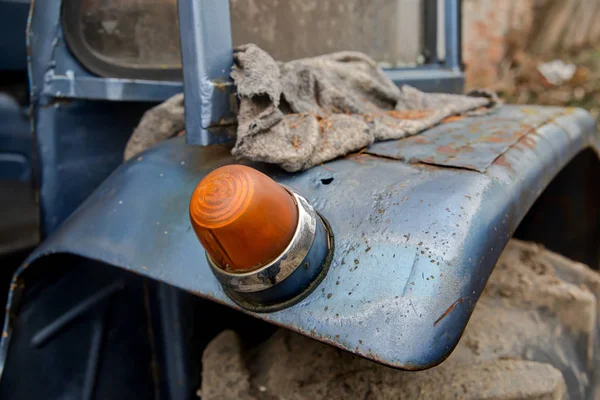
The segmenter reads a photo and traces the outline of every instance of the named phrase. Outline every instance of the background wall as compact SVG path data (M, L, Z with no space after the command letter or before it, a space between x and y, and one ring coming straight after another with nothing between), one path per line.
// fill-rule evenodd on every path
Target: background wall
M345 0L341 1L305 0L230 0L233 39L235 44L252 42L267 50L277 59L284 61L342 50L351 50L362 51L386 65L402 65L416 62L421 52L421 0Z
M236 44L253 42L270 51L277 59L284 60L321 54L344 49L365 52L385 66L410 65L419 61L422 47L421 0L354 0L334 1L312 0L231 0L233 38ZM503 68L507 68L514 55L519 52L549 56L553 53L577 48L600 41L600 0L463 0L463 55L467 68L467 87L485 87L494 85ZM438 53L443 56L443 33L440 29L438 37L440 46ZM443 19L443 0L439 0L440 24Z
M512 60L521 52L550 59L559 53L577 50L585 46L594 45L600 43L600 1L596 0L463 0L463 55L467 66L467 86L473 87L493 85L495 81Z
M385 66L406 66L421 62L423 0L229 0L230 4L234 45L252 42L266 49L278 59L283 61L341 50L355 50L365 52ZM493 87L515 59L522 55L550 58L561 52L569 51L600 42L600 0L463 0L463 57L467 67L467 87ZM178 32L173 22L176 18L176 0L83 0L84 10L82 17L85 38L94 48L105 56L122 59L132 58L139 63L158 55L162 64L179 63ZM438 55L443 58L443 29L438 29ZM440 27L443 20L443 0L438 0L438 20ZM132 24L128 14L136 23Z

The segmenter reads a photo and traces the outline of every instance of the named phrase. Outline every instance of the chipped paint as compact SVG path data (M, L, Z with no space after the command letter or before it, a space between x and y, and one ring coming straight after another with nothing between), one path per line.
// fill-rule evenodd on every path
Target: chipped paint
M564 109L558 108L529 106L529 107L504 106L498 111L488 116L466 118L440 125L415 136L397 141L394 147L377 143L368 148L367 153L396 159L413 163L425 163L442 167L464 168L484 173L502 154L518 143L528 147L535 146L535 141L526 138L543 126L554 121L558 116L568 114Z
M436 326L447 316L460 304L465 300L462 296L461 298L457 300L447 309L444 312L433 324L434 328Z
M300 191L329 222L336 239L336 247L329 271L320 284L307 298L292 307L276 312L251 315L386 365L406 369L428 368L444 360L458 342L479 296L504 246L527 211L550 181L570 159L587 146L600 144L593 117L581 109L560 117L560 125L546 123L552 116L561 114L561 109L539 107L535 113L522 113L519 107L506 106L504 111L489 117L467 118L444 125L465 134L475 122L480 130L495 127L515 139L508 144L479 141L485 132L466 134L464 141L439 139L446 132L443 125L424 133L434 144L413 146L415 161L403 162L386 155L398 151L398 142L388 141L375 145L374 155L361 154L328 162L326 168L318 167L296 174L286 174L279 169L261 164L251 164L276 180ZM75 254L134 272L238 309L226 295L210 271L204 252L190 228L187 210L191 191L200 179L216 167L236 162L226 146L187 146L181 137L162 143L143 154L143 159L130 161L117 169L72 217L30 255L27 261L35 270L38 259L57 252ZM439 161L440 154L426 152L451 142L458 148L469 145L473 150L443 156L444 167L423 164L421 160ZM525 119L544 140L534 150L522 145L518 140ZM23 286L12 289L9 295L11 312L18 310L18 295ZM4 324L9 337L0 343L5 355L13 321L7 317ZM494 157L480 174L469 169L479 168L481 161ZM149 191L153 193L143 202L134 201ZM561 126L574 126L569 135ZM23 274L23 266L14 278L16 282ZM122 199L123 205L115 208L114 203ZM333 176L327 185L321 181ZM166 178L157 179L161 172Z

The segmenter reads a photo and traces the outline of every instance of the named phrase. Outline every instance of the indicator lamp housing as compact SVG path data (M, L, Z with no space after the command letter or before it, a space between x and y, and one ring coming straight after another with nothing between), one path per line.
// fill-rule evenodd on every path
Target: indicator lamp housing
M244 308L259 312L273 311L293 305L308 295L320 282L326 274L333 252L334 242L329 225L313 208L307 200L291 188L280 185L267 176L249 167L238 165L220 167L206 176L195 189L190 202L190 217L195 233L205 249L211 270L231 299Z

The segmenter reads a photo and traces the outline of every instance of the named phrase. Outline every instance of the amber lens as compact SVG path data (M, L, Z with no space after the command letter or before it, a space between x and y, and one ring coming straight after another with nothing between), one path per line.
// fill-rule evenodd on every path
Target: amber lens
M231 165L216 169L201 180L192 195L190 205L190 219L196 234L207 252L214 261L225 270L232 272L245 272L257 269L269 263L282 253L291 241L297 225L298 217L297 207L290 193L267 176L249 167L238 165Z

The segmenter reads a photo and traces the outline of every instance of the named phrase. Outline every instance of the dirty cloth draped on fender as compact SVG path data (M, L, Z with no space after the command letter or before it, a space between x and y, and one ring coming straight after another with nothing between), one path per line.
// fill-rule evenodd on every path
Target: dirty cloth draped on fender
M237 157L276 164L291 172L303 170L366 147L376 141L402 138L416 134L437 124L447 117L460 114L480 114L488 111L501 103L491 91L475 91L467 95L458 95L425 93L406 85L399 88L378 68L374 60L362 53L345 51L283 63L276 63L270 55L255 45L249 44L234 49L235 64L231 75L236 85L240 103L236 144L232 152Z
M235 157L276 164L291 172L307 169L313 166L362 149L376 141L402 138L416 134L439 123L446 117L462 114L474 115L486 113L501 103L493 92L480 90L464 95L425 93L406 85L399 88L378 68L374 60L362 53L345 51L278 64L269 54L251 43L234 49L234 65L231 75L236 85L239 100L237 140L232 152ZM180 132L184 127L183 95L179 94L146 112L127 144L124 159L128 160L144 150Z

